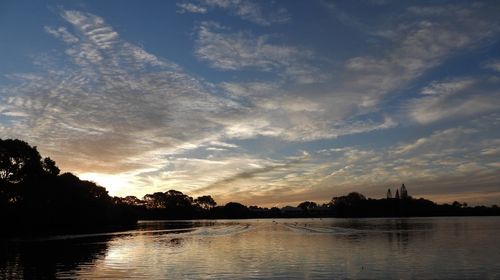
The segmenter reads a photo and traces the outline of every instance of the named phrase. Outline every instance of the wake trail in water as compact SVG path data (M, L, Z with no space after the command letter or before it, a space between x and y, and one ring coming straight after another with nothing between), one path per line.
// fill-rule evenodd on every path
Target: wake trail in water
M41 241L62 240L66 240L75 239L96 237L115 236L135 235L148 234L159 234L163 233L170 234L180 234L188 232L195 230L195 228L183 228L179 229L172 229L150 230L135 230L116 232L97 233L85 234L58 235L45 237L36 238L20 239L16 239L12 241Z
M251 226L247 224L248 225L229 225L219 226L203 227L197 228L193 231L186 234L184 235L193 236L204 236L202 237L218 236L231 235L240 233L245 232L253 228Z
M293 231L303 233L312 233L333 234L351 234L356 233L356 230L352 229L348 229L339 227L321 227L306 225L300 226L302 225L290 224L284 224L287 228Z
M284 225L289 229L296 232L305 233L333 234L351 234L374 233L384 233L407 232L416 232L429 231L425 229L395 229L391 230L379 229L359 229L342 227L328 226L321 226L306 224L300 225L302 224L291 224L285 223Z
M219 236L236 234L250 230L252 227L249 225L222 225L220 226L206 226L185 228L173 229L145 230L135 230L118 232L102 233L84 234L62 235L53 236L23 240L21 239L16 241L37 241L64 240L111 236L128 236L148 234L162 234L188 236Z

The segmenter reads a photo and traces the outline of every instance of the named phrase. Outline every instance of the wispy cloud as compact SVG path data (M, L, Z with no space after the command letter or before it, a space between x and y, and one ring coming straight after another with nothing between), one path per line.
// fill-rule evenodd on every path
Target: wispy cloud
M192 3L177 3L177 6L180 8L178 12L180 13L184 13L186 12L203 14L207 13L207 8L206 8L202 6L196 5Z
M357 147L348 147L334 149L334 154L322 152L318 154L334 160L329 166L330 172L313 188L318 189L322 188L340 194L355 189L364 193L380 197L384 195L383 190L389 187L396 187L403 181L412 187L413 195L430 197L445 192L449 194L447 200L440 196L440 201L450 202L452 195L455 199L487 191L494 190L498 180L495 169L490 166L496 162L492 157L480 151L489 151L489 147L498 142L495 135L486 136L496 125L484 123L480 126L458 127L435 131L431 135L411 141L400 143L386 149L373 149ZM478 142L473 139L483 139Z
M275 10L267 9L263 8L261 4L266 4L263 2L257 2L245 0L202 0L195 3L189 2L178 3L178 5L184 11L195 13L205 13L210 9L222 9L227 11L231 14L240 17L241 19L249 21L259 25L266 26L277 23L284 23L288 21L290 17L286 9L282 8L279 8ZM273 3L265 3L269 5Z
M278 75L283 75L298 83L307 84L318 82L325 80L328 76L322 72L310 62L316 60L312 51L295 47L271 43L271 36L263 35L258 36L249 32L233 32L228 28L214 22L203 22L199 28L195 53L198 58L209 62L212 67L224 70L232 70L255 69L267 72L276 71Z
M494 14L488 11L484 7L471 5L467 7L439 10L439 17L429 17L424 19L420 17L409 17L399 23L397 27L391 26L391 35L387 37L394 47L388 49L382 56L361 56L352 58L345 63L346 76L345 90L359 96L361 100L357 101L369 107L377 104L382 97L399 89L421 76L424 72L441 64L458 50L474 46L483 40L497 34L500 29L500 25ZM435 7L415 7L408 12L414 14L416 10L439 9Z
M493 70L497 72L500 72L500 60L498 59L494 60L491 60L485 63L484 64L483 66L484 68Z
M440 95L453 94L465 90L470 89L476 81L470 78L464 78L460 79L456 77L455 79L446 81L439 81L441 82L433 81L427 86L422 89L421 93L427 95Z
M376 45L368 45L339 56L319 43L296 40L283 34L265 34L266 31L279 32L292 25L270 26L289 21L288 12L275 7L274 3L226 0L214 1L183 1L177 4L178 12L204 14L195 17L207 20L213 10L229 12L230 18L218 18L224 25L209 21L198 21L194 36L196 63L207 63L211 68L201 66L196 76L174 62L125 39L101 17L80 11L61 11L62 26L45 26L44 33L65 43L63 51L54 51L35 58L36 72L6 75L11 82L0 88L0 135L25 139L56 160L62 168L99 182L121 195L132 194L141 196L145 193L175 188L193 195L211 193L221 202L235 200L246 203L294 203L305 198L324 201L357 188L368 195L377 195L390 184L405 182L418 186L418 193L440 194L431 187L437 184L447 190L456 183L456 194L471 195L476 191L491 191L495 186L495 172L498 168L498 120L499 87L497 59L477 64L481 72L459 76L429 78L425 75L456 55L479 46L498 35L499 23L496 5L460 4L445 6L413 7L403 10L403 16L380 18L370 24L342 9L337 19L357 30L371 27L362 35L377 39ZM418 131L433 131L393 143L386 141L406 128ZM381 142L376 133L372 144L370 131L387 130L388 137ZM338 146L353 140L364 144ZM318 147L318 152L300 152ZM399 122L413 127L401 127Z
M494 165L498 164L494 155L498 153L493 147L499 143L495 135L487 135L496 126L492 123L482 122L482 124L473 124L435 131L417 139L400 142L386 148L374 149L367 146L350 146L320 150L316 153L309 153L282 160L274 160L245 157L243 162L225 154L219 160L228 164L216 166L220 176L215 176L210 171L200 178L211 178L192 189L194 194L215 193L219 200L225 202L233 200L249 203L257 201L266 206L296 204L306 197L321 202L328 201L332 196L339 195L355 190L371 196L382 197L388 187L394 188L404 182L411 188L411 194L417 197L423 196L445 202L455 199L461 200L479 193L495 190L498 182ZM186 173L190 170L206 170L203 166L209 167L210 163L197 162L197 168L187 168ZM490 197L489 203L499 197ZM443 192L449 193L447 197L441 196Z
M430 149L435 151L445 149L455 149L457 148L456 144L457 140L462 141L464 137L479 132L474 129L466 129L462 127L458 127L434 132L431 136L427 137L423 137L418 139L414 142L401 145L394 148L391 152L393 152L396 154L404 154L412 152L416 152L421 151L425 148ZM464 149L464 146L462 146L461 149ZM462 142L462 145L466 144Z
M56 38L60 38L65 42L69 44L76 43L80 40L79 39L68 31L65 27L54 28L47 26L45 26L45 31L50 34L56 37Z
M211 95L202 82L186 73L177 65L147 52L141 48L122 40L117 33L99 17L91 14L74 11L63 11L62 16L76 31L71 34L66 27L45 29L48 33L66 42L68 46L65 52L74 63L61 69L48 64L43 72L29 76L17 76L23 82L3 89L2 99L7 108L3 112L17 112L18 124L9 128L9 134L37 143L45 143L41 148L46 153L52 155L69 170L79 171L122 172L128 170L155 167L158 161L142 160L154 151L159 154L181 149L186 142L199 143L216 139L213 132L221 129L221 125L210 120L208 116L233 110L239 106L231 102Z
M440 82L433 82L422 90L422 97L410 101L406 109L409 115L413 120L424 124L444 119L465 117L499 110L497 105L500 100L500 94L496 89L500 86L499 81L495 78L464 78L462 79L456 78L453 80L448 80Z

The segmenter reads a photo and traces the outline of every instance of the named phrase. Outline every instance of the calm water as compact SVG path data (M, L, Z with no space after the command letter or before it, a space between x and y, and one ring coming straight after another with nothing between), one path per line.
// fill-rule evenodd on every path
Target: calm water
M500 217L460 217L453 218L367 219L228 220L214 221L140 222L136 229L126 232L92 235L57 236L43 239L4 241L0 244L0 279L33 278L66 278L70 279L109 278L153 278L158 279L201 278L205 279L266 278L292 279L297 278L323 279L342 278L395 278L500 279Z

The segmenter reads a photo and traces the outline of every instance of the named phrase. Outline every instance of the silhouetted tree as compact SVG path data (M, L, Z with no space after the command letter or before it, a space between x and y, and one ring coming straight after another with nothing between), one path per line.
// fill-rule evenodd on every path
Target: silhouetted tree
M166 219L189 218L193 217L195 212L194 201L192 197L186 195L179 191L174 190L170 190L164 193L158 192L152 194L148 194L144 196L144 201L148 209L158 209L152 214L152 218L159 219L165 218Z
M400 189L400 198L403 199L408 199L409 197L408 192L404 184L403 183Z
M269 211L269 215L267 216L272 217L282 217L282 213L281 210L277 207L272 207Z
M338 215L345 216L357 216L361 215L366 199L363 195L357 192L352 192L345 196L336 197L332 198L331 203Z
M135 196L127 196L123 198L120 198L122 203L129 205L136 206L141 206L145 204L145 202L144 201L140 199Z
M239 203L235 202L228 202L223 208L225 217L230 218L247 218L250 216L250 212L248 208L245 206Z
M309 201L305 201L305 202L300 203L297 207L301 208L303 211L307 211L312 209L318 207L318 204L314 202Z
M164 208L166 203L166 194L161 192L156 192L152 194L146 194L143 198L148 208Z
M454 201L452 204L453 207L459 208L463 208L467 207L467 203L461 203L457 201Z
M67 230L74 229L87 230L98 227L135 222L134 216L124 212L122 208L114 205L106 189L92 182L82 180L70 173L58 175L60 171L55 162L49 158L42 159L36 148L21 140L0 140L0 219L9 228L27 232L33 232L52 230Z
M387 199L392 199L392 195L390 187L387 191L386 196Z
M356 204L362 201L366 200L365 196L357 192L352 192L345 196L337 197L332 198L332 204L336 207L343 206L341 205L351 206Z
M190 209L192 206L193 202L193 198L182 193L182 192L174 190L170 190L165 193L166 197L164 208L171 209L173 210L178 209Z
M56 176L59 175L60 171L60 170L56 165L55 161L54 161L48 157L45 157L42 163L42 167L45 172L50 175Z
M206 210L209 210L216 206L217 204L213 198L209 195L204 195L206 196L201 196L195 199L194 202L202 208Z
M25 141L8 139L4 140L0 139L0 180L11 183L19 183L30 177L35 177L42 173L41 157L36 148L29 146Z

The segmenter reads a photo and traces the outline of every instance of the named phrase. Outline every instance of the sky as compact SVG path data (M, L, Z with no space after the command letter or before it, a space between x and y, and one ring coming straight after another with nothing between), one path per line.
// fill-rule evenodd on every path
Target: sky
M238 0L120 1L0 1L0 138L18 138L36 146L42 155L54 159L61 169L102 185L114 196L137 195L176 189L194 197L209 194L220 204L235 200L247 205L274 206L295 205L306 200L321 202L355 191L374 198L384 197L387 190L405 183L410 195L440 202L465 201L472 205L500 204L500 16L500 1L260 1Z

